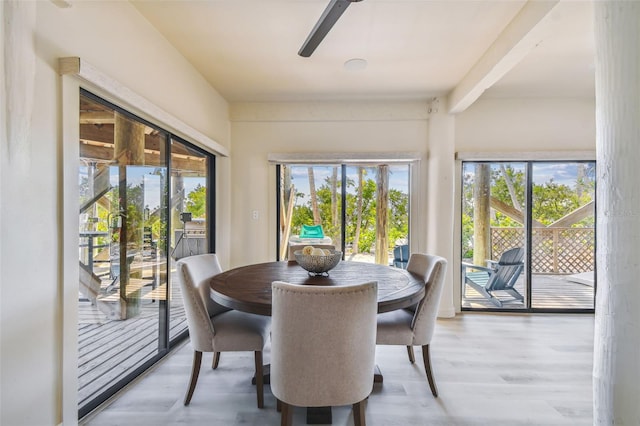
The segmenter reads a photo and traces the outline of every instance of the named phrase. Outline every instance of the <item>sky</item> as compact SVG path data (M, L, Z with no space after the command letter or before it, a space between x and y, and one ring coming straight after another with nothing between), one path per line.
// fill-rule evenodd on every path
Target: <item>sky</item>
M538 162L533 163L532 178L533 184L540 185L547 183L552 179L555 183L564 184L572 188L576 187L578 163L574 162ZM517 171L525 171L525 163L508 163L507 165ZM465 163L464 173L467 175L473 175L474 171L474 163ZM495 170L500 168L499 163L493 163L491 167Z
M390 165L389 185L391 189L396 189L408 195L409 179L409 165ZM307 203L310 190L309 189L308 166L290 166L291 170L292 182L295 186L297 192L305 194L305 198L297 200L297 204ZM320 188L332 174L333 166L313 165L316 189ZM357 166L347 166L347 179L357 182ZM366 179L371 179L376 180L375 167L367 167ZM338 179L341 179L339 167L338 174Z

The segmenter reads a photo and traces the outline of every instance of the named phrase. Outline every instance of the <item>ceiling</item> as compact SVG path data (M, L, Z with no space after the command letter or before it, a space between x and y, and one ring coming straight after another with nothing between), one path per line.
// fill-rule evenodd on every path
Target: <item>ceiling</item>
M366 0L351 4L309 59L298 56L297 52L330 0L165 0L161 1L131 1L141 14L165 36L201 73L228 102L368 100L427 100L437 96L448 96L452 110L462 111L480 97L594 97L594 52L592 3L588 1L460 0ZM348 70L342 65L351 58L366 58L367 66L362 70Z

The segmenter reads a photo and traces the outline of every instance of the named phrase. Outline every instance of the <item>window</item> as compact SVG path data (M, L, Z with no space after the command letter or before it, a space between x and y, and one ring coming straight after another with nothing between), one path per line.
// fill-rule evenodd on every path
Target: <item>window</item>
M406 164L336 163L332 164L278 164L279 211L278 238L279 259L287 259L291 245L318 244L330 244L343 251L346 261L359 261L393 265L395 247L409 246L409 189L410 165ZM307 238L302 231L303 225L322 225L323 237Z
M462 277L462 309L496 309L542 311L593 311L595 291L595 162L537 161L521 162L462 162L462 239L461 243Z

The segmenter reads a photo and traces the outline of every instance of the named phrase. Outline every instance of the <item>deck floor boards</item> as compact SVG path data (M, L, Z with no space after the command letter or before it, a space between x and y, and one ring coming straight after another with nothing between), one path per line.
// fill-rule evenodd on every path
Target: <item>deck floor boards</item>
M568 280L566 276L560 275L534 275L532 279L532 307L540 309L593 309L595 293L592 286ZM500 309L491 302L469 286L465 286L465 292L462 303L463 308L491 308ZM496 292L496 296L505 303L504 307L512 309L525 308L524 304L520 302L513 302L510 295ZM520 294L525 295L524 276L521 276L516 283L515 288Z
M79 300L78 347L78 400L81 407L111 385L120 380L158 353L159 339L159 300L165 300L166 286L158 286L155 290L150 286L143 286L140 311L136 317L123 320L111 320L87 300ZM170 338L174 337L187 328L180 290L174 289L171 296ZM117 292L109 296L116 301L119 296ZM109 283L105 280L104 286Z

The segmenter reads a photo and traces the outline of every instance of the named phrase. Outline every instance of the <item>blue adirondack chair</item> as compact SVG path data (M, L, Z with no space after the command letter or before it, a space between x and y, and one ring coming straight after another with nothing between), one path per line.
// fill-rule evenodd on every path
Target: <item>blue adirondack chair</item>
M399 245L394 248L393 254L394 252L393 266L399 268L406 269L408 264L409 256L409 245Z
M462 263L462 271L465 284L474 289L498 307L502 307L505 302L499 299L495 296L494 292L499 291L505 292L513 296L513 300L508 300L508 302L521 302L525 298L513 287L524 268L524 249L520 247L507 250L503 253L498 261L490 261L492 267L485 267L466 263Z

